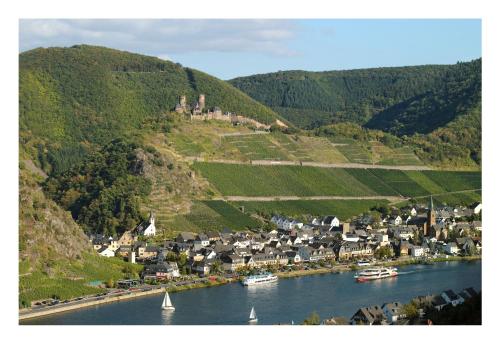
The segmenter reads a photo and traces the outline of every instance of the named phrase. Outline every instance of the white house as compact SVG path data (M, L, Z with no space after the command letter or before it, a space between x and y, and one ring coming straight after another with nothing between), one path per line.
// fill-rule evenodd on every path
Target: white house
M481 212L482 208L482 204L480 203L476 203L472 205L474 214L479 214Z
M459 251L459 249L456 243L454 242L448 242L444 247L444 249L445 253L453 255L453 254L457 254Z
M441 295L445 301L453 306L455 306L464 302L464 298L462 296L458 295L452 290L445 290Z
M424 248L420 246L413 246L411 249L411 255L414 257L420 257L424 255Z
M115 255L115 253L111 248L107 247L103 247L98 250L98 254L105 257L114 257Z
M143 222L136 227L135 232L136 232L140 235L149 236L156 236L155 218L153 213L150 213L150 217L149 220Z
M391 217L389 221L390 224L399 225L401 225L403 221L402 217L398 215L395 217Z
M410 215L413 217L417 216L417 211L414 206L410 211Z
M195 244L199 244L200 246L205 247L209 245L210 243L208 236L205 234L200 234L198 235L197 235L194 242Z
M387 245L390 244L389 239L387 234L383 233L379 233L376 235L376 239L380 246L382 246L382 247Z
M392 302L394 303L386 303L382 305L382 309L384 314L389 322L393 323L397 321L399 319L406 317L406 316L402 311L402 307L401 303L397 302Z
M340 223L340 221L336 216L330 215L332 216L328 216L324 217L321 223L321 225L325 226L326 225L332 227L339 227Z

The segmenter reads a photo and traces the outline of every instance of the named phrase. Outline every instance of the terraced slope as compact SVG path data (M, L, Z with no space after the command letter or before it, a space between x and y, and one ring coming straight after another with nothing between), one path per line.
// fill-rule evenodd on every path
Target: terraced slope
M224 195L268 196L291 195L303 196L326 195L364 196L377 195L374 191L361 183L343 169L328 169L313 167L289 166L258 166L195 162L194 166L208 181Z
M479 172L421 171L408 171L381 169L358 169L324 168L305 166L260 166L240 164L224 164L218 163L196 162L193 167L200 172L222 195L229 196L268 197L277 196L296 196L300 197L315 196L334 196L357 197L385 196L422 197L434 194L445 194L451 192L467 191L481 188L481 176Z
M291 217L302 217L303 215L320 216L329 214L336 215L339 219L344 220L363 213L376 206L386 205L388 202L385 200L291 200L287 201L246 202L232 202L232 204L239 206L243 206L246 212L250 213L269 214L279 214Z

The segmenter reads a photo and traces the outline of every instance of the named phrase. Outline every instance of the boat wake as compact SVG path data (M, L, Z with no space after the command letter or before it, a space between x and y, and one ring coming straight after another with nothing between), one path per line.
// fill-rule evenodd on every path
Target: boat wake
M422 271L413 270L415 271L409 271L401 272L401 271L397 274L400 275L406 275L420 272Z

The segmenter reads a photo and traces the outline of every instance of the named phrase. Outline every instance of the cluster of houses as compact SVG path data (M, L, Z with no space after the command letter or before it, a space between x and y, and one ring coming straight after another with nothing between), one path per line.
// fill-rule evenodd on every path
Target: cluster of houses
M349 223L342 223L339 218L333 215L313 219L307 223L277 215L270 218L277 228L271 231L251 231L233 232L228 229L197 234L182 232L174 239L153 244L138 239L156 234L154 215L131 231L127 231L119 238L96 237L92 239L95 250L102 256L119 256L133 262L139 261L145 263L144 274L150 279L169 279L179 276L179 268L176 262L181 256L186 259L182 264L182 272L198 274L204 276L214 272L234 273L241 269L264 268L272 266L299 265L305 263L326 263L334 261L344 262L360 259L369 259L379 252L384 252L386 257L399 257L410 256L416 258L440 254L456 255L460 254L469 255L481 252L481 221L465 222L459 220L463 217L480 211L480 205L475 205L471 208L456 209L440 208L435 210L431 202L430 207L414 207L403 209L397 214L387 216L376 222L369 216L362 216Z
M401 303L397 302L391 303L385 303L381 306L377 305L358 309L350 319L350 324L355 325L375 325L404 324L408 321L405 309ZM463 303L467 300L478 295L474 288L469 287L457 294L452 290L447 290L437 295L418 296L411 301L417 308L420 317L425 316L425 310L432 308L440 310L449 305L453 307Z

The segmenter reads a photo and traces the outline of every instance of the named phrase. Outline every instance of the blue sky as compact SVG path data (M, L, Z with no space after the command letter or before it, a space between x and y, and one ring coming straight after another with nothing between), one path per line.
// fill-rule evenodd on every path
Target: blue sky
M400 66L424 64L448 64L481 57L481 21L477 19L411 20L378 19L366 20L289 20L146 20L121 19L106 20L22 19L20 23L20 50L25 51L36 47L69 46L82 43L100 45L168 59L195 68L224 79L253 74L295 69L315 71L390 66Z

